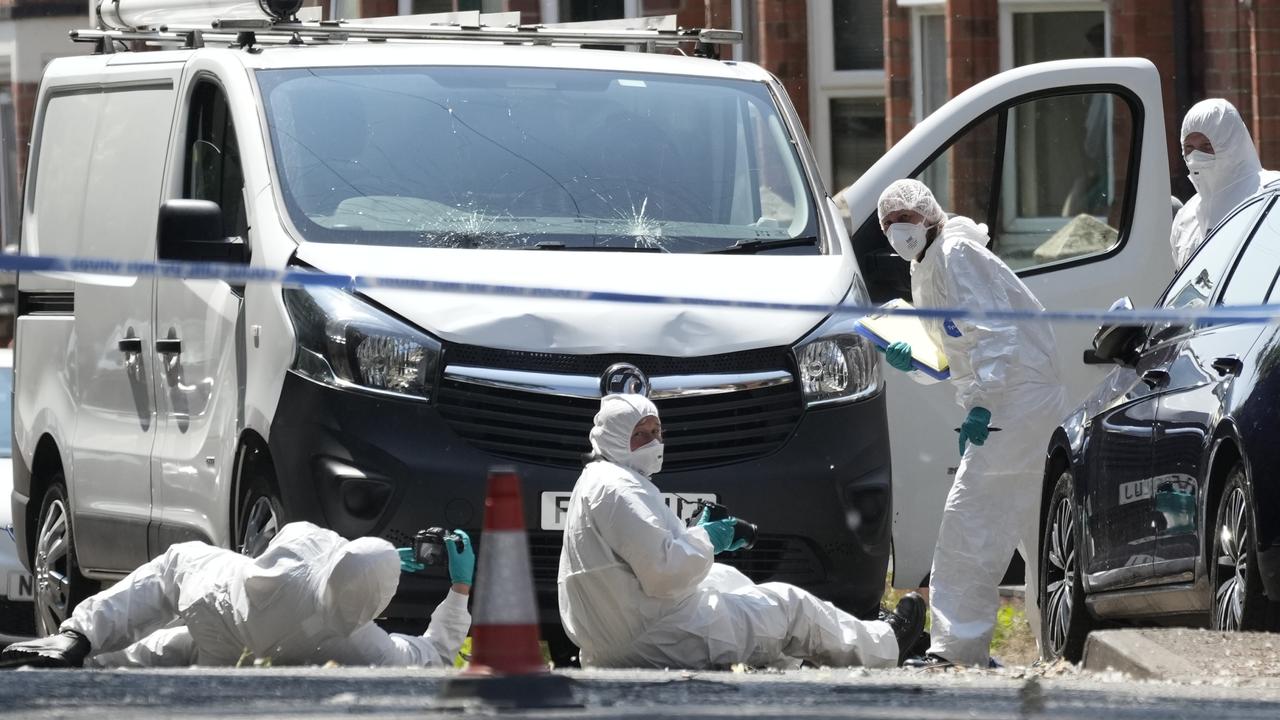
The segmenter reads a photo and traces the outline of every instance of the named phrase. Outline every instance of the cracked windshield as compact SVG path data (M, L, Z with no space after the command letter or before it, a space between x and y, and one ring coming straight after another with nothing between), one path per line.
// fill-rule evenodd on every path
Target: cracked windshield
M258 71L282 194L293 223L307 240L338 243L462 248L612 250L690 253L726 251L820 253L812 198L784 126L766 86L754 82L601 71L519 68L369 67Z

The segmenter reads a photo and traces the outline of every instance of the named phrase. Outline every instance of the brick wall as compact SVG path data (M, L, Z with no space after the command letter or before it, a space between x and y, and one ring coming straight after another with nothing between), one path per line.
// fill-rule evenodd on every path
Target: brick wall
M1251 105L1249 101L1250 87L1250 68L1248 30L1248 11L1236 0L1203 0L1202 5L1202 22L1204 82L1205 97L1220 97L1229 100L1239 109L1246 122L1250 121Z
M884 43L886 82L886 141L890 147L903 137L914 125L913 106L914 99L912 69L911 23L909 10L899 6L897 0L884 0Z
M1111 19L1112 23L1111 54L1116 57L1133 56L1148 58L1158 67L1162 81L1163 109L1165 118L1166 136L1171 174L1185 174L1185 167L1175 149L1179 143L1179 131L1181 119L1178 113L1175 83L1176 68L1174 48L1174 20L1172 3L1167 0L1113 0ZM1128 128L1117 128L1116 137L1127 145ZM1127 146L1117 146L1115 154L1118 160L1128 157ZM1123 169L1117 168L1117 182L1122 183ZM1117 123L1126 119L1118 112Z
M808 24L807 13L807 0L759 0L755 35L758 40L759 55L757 62L775 74L785 87L803 123L809 128Z
M998 0L948 0L945 27L947 47L947 77L948 95L952 97L999 71ZM953 207L958 213L973 214L971 209L986 207L989 188L982 183L972 183L971 178L989 176L991 159L995 149L995 128L986 122L953 148L950 195Z
M1252 99L1250 111L1253 119L1252 133L1265 167L1280 168L1280 4L1273 1L1256 1L1250 14L1251 90Z

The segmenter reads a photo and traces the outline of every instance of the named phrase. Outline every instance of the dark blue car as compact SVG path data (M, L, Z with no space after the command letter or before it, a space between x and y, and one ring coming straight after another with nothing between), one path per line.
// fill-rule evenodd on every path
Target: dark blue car
M1272 630L1280 597L1280 324L1167 323L1137 327L1104 327L1095 340L1094 360L1117 363L1104 382L1054 431L1046 460L1040 591L1046 656L1079 660L1089 630L1112 620L1199 625L1228 630ZM1280 303L1277 275L1280 270L1280 183L1269 186L1229 215L1177 273L1158 303L1159 308L1182 308Z

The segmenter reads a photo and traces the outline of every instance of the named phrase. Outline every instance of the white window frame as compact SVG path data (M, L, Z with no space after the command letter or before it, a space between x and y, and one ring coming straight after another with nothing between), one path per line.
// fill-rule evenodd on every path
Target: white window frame
M1073 2L1062 2L1058 0L1017 0L999 3L999 59L1001 71L1013 69L1014 58L1013 15L1028 13L1101 12L1103 16L1104 36L1104 57L1111 57L1111 38L1112 20L1109 3L1104 0L1080 0ZM1002 172L1001 205L1006 208L1015 208L1017 199L1016 148L1016 136L1011 132L1006 137L1005 162ZM1003 229L1015 234L1035 232L1059 221L1062 226L1069 222L1070 218L1045 217L1025 218L1014 216ZM1114 197L1115 179L1113 168L1108 168L1110 193ZM1114 139L1109 133L1107 157L1114 157Z
M923 17L945 16L945 3L930 0L923 2L913 2L908 5L907 0L899 0L899 5L913 6L910 16L910 42L912 69L912 114L914 124L924 119L924 74L922 46L923 42Z
M885 100L887 93L885 69L841 71L835 70L834 36L831 30L833 18L833 0L811 0L807 3L808 13L811 141L824 182L833 194L841 189L831 187L834 177L830 113L831 100L850 98L875 99Z

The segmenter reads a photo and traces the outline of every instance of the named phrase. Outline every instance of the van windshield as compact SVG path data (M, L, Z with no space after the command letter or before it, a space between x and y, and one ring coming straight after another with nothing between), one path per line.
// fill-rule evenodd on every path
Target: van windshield
M766 85L757 82L588 70L452 67L341 67L257 71L283 201L295 225L308 241L432 247L630 250L664 252L707 252L731 248L812 254L820 252L815 207L795 149Z

